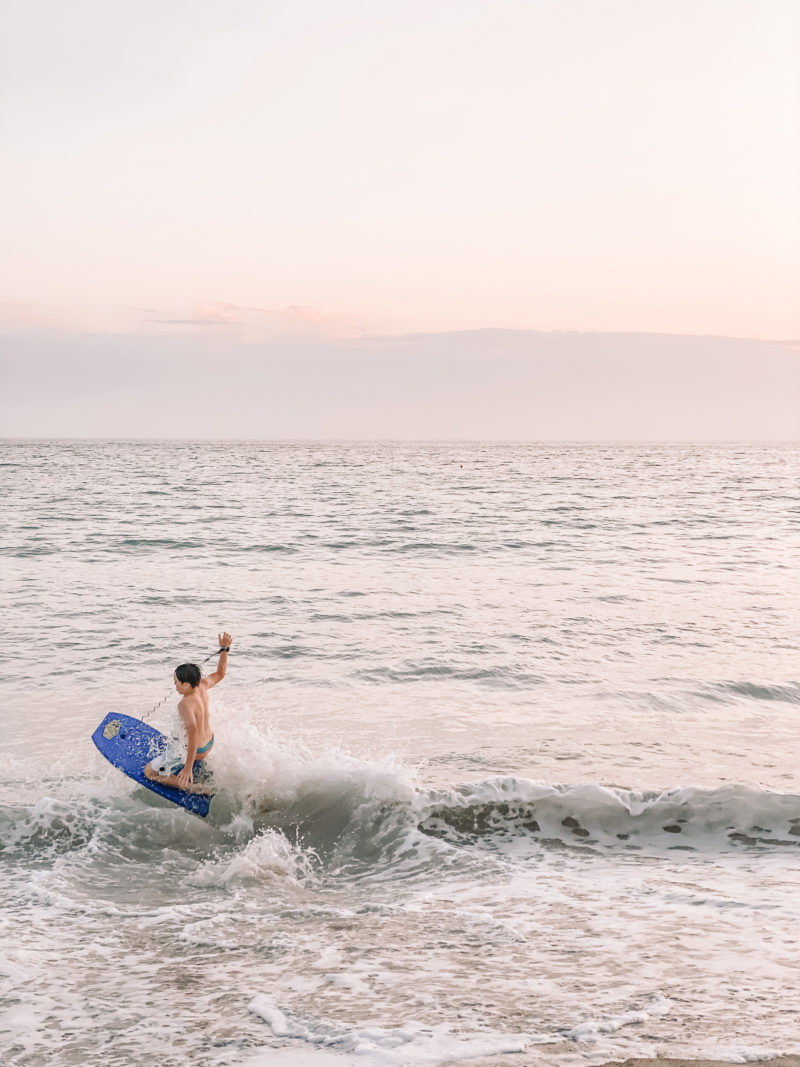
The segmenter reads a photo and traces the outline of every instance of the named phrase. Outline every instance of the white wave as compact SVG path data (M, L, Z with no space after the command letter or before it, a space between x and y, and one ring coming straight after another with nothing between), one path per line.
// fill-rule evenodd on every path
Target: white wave
M76 848L85 846L90 843L94 828L93 812L85 805L80 805L48 796L39 798L31 807L20 807L4 810L2 824L0 828L0 845L8 854L27 847L40 849L49 846L64 848Z
M744 845L766 847L800 846L800 795L778 793L757 786L734 783L713 789L685 786L663 791L633 791L594 783L566 786L511 777L502 777L431 794L431 803L421 815L422 828L448 840L464 836L486 841L505 836L535 835L539 840L554 839L576 844L638 848L650 846L701 850Z
M343 797L368 798L389 802L409 800L415 793L416 773L391 755L375 760L354 756L342 748L332 747L320 753L313 753L303 741L280 734L260 715L245 707L230 707L221 700L216 700L213 717L216 740L209 762L217 788L237 801L240 810L251 816L295 803L298 799L316 797L321 802Z
M272 877L298 882L311 875L312 867L311 858L301 850L292 846L282 834L268 830L260 833L231 857L220 861L210 861L203 864L188 878L189 884L200 886L213 886L226 887L232 884L265 880Z

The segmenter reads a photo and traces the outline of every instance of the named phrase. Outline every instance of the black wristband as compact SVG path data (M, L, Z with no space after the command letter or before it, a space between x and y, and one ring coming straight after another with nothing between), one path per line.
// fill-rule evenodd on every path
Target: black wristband
M226 652L227 654L230 650L230 646L223 646L219 648L219 653Z

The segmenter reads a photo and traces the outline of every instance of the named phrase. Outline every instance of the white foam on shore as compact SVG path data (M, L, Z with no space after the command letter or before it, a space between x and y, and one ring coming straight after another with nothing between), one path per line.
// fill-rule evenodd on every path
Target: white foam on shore
M454 1062L507 1053L520 1053L534 1045L552 1044L560 1040L558 1036L527 1034L484 1034L475 1032L465 1035L455 1033L445 1025L425 1026L413 1020L398 1028L353 1028L328 1020L302 1021L285 1012L269 997L263 994L255 997L248 1006L250 1011L265 1021L275 1037L301 1040L308 1045L358 1055L360 1063L380 1065L409 1065L415 1067L428 1067L445 1062Z
M489 1034L478 1032L460 1034L445 1025L423 1025L413 1020L394 1028L358 1028L326 1019L303 1019L280 1007L271 996L260 994L249 1003L249 1010L267 1024L274 1037L301 1041L313 1047L358 1055L360 1062L378 1065L406 1065L418 1067L507 1054L522 1053L534 1046L556 1045L567 1041L595 1047L604 1035L614 1034L624 1027L637 1026L668 1013L673 1006L667 998L657 993L645 1009L585 1021L569 1029L546 1033ZM327 976L324 980L334 978L338 984L348 985L347 976Z
M653 1018L662 1016L668 1013L672 1007L672 1002L660 994L656 994L651 1005L647 1009L588 1021L579 1024L566 1032L563 1036L575 1042L596 1043L604 1034L612 1034L626 1026L642 1024Z

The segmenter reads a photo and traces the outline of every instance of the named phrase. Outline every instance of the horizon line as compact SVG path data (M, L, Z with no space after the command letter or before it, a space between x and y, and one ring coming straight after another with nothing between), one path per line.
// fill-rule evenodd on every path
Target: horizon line
M100 436L78 437L6 436L0 434L0 444L28 443L51 444L67 443L160 444L393 444L401 445L430 444L531 445L599 445L698 446L729 446L750 445L773 446L800 446L800 438L703 438L517 438L449 438L306 437L114 437Z
M264 335L263 339L310 339L341 343L356 343L376 341L409 340L424 338L484 334L534 334L546 336L607 337L661 337L754 342L790 346L800 346L800 337L763 337L709 332L699 333L675 331L632 329L591 329L488 326L395 332L365 332L350 336L340 336L307 330L276 332ZM153 336L169 337L170 331L158 332L134 328L126 329L95 329L79 327L62 327L33 324L29 326L4 324L0 320L0 336L10 337L27 336L78 336L101 337ZM213 320L163 320L164 325L195 326L199 329L221 325ZM223 323L228 326L245 325L242 323Z

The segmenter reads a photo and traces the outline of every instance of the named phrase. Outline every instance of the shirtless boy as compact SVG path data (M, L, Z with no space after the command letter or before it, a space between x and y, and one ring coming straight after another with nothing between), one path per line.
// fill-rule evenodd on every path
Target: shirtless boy
M213 748L214 736L210 728L208 690L216 685L226 676L228 652L232 639L230 634L226 632L219 636L220 651L217 671L203 678L200 669L196 664L183 664L177 667L174 676L175 688L182 698L178 704L178 713L186 733L187 751L182 766L180 761L173 763L176 755L168 751L144 766L144 776L163 785L184 789L192 789L194 773L206 771L202 763Z

